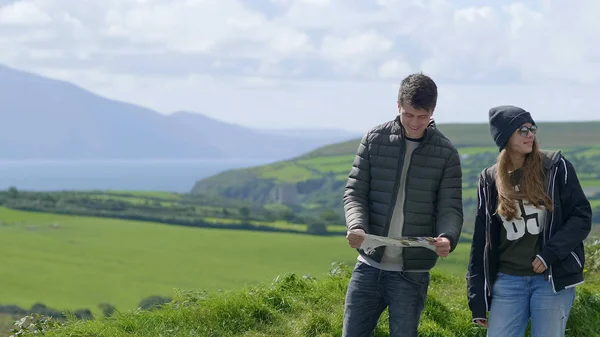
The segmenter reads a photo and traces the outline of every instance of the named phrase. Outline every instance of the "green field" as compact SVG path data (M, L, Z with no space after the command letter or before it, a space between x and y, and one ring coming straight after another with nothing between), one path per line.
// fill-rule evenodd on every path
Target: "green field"
M137 204L144 204L149 200L140 196L130 196L114 194L106 193L104 194L89 194L90 198L96 199L107 200L112 200L123 201L128 203ZM161 202L161 205L166 206L170 205L170 202Z
M139 222L22 212L0 208L0 246L2 250L0 257L0 277L3 285L0 289L1 304L16 304L27 308L38 301L52 307L73 309L80 308L94 309L100 302L107 302L119 308L134 308L141 299L153 295L172 296L175 288L215 290L221 288L228 289L269 280L281 273L292 272L303 274L319 275L327 271L332 261L347 262L355 258L354 252L348 248L343 237L317 237L302 235L265 233L242 231L199 229Z
M181 194L171 192L153 191L134 191L116 190L118 191L111 190L105 191L107 192L102 191L99 193L108 193L116 195L127 196L137 196L143 198L153 198L171 200L178 200L181 198Z
M141 299L153 295L173 296L175 288L213 290L238 288L247 285L270 281L279 274L291 272L319 276L329 269L332 262L352 263L356 258L356 252L348 247L343 236L321 237L291 234L189 228L141 222L22 212L0 208L0 247L2 247L0 277L4 281L0 291L1 304L14 304L27 308L37 301L54 308L68 309L87 308L94 311L99 303L109 303L120 309L134 308ZM440 267L453 271L460 275L464 274L469 247L461 244L454 255L438 262Z
M258 176L262 179L272 179L278 182L285 183L295 183L317 178L325 174L331 174L338 175L343 180L347 179L347 175L354 156L346 154L346 155L327 157L303 158L287 162L283 162L277 163L263 167L255 171Z
M277 165L277 164L268 167L261 171L261 177L265 179L274 179L278 181L294 183L312 178L313 174L308 168L296 165Z
M584 188L596 188L600 187L600 179L582 179L581 178L580 183Z
M483 147L476 146L472 147L458 147L458 150L461 155L471 155L483 153L492 153L496 155L498 154L498 149L495 147Z

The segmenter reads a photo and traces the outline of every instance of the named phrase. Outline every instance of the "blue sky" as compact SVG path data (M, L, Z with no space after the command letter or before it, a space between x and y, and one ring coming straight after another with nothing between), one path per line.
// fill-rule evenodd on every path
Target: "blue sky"
M165 114L180 110L197 111L215 118L244 125L275 128L320 127L362 131L394 117L397 87L402 78L412 72L422 71L432 76L439 86L440 96L435 116L438 122L486 122L489 107L500 104L515 104L530 110L538 120L598 120L594 99L600 88L600 45L590 42L600 40L600 23L593 14L600 12L600 0L565 1L401 0L109 0L82 1L78 0L0 0L0 64L70 81L105 96L146 106Z

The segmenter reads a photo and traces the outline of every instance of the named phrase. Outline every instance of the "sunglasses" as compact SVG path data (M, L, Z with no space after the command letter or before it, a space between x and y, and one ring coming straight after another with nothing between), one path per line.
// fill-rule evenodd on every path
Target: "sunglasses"
M531 130L531 133L535 135L537 133L538 129L539 128L535 125L533 125L529 127L525 126L523 126L518 129L518 132L521 136L526 137Z

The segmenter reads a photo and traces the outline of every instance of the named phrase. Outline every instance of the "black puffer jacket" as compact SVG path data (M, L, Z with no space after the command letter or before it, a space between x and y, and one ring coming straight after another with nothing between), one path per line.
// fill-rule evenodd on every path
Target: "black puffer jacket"
M462 174L459 154L452 144L435 126L433 121L428 127L424 139L414 152L407 174L405 197L403 236L437 236L442 234L451 241L451 251L456 247L463 224L462 193ZM404 132L398 117L395 120L376 126L364 135L358 148L344 193L344 206L348 230L359 228L370 234L387 236L398 191L399 178L402 168L405 149ZM417 247L403 250L403 265L405 270L433 268L437 260L437 254L429 249ZM380 246L370 256L360 249L359 252L375 261L380 262L385 248Z

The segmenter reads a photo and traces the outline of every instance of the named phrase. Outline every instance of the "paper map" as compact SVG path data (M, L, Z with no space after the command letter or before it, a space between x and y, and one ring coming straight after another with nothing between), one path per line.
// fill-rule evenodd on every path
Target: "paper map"
M360 232L356 234L363 236L365 238L363 242L360 247L363 250L368 254L375 250L375 248L386 245L390 246L405 247L421 247L429 249L435 252L435 246L430 243L435 241L435 238L431 237L404 237L396 238L384 237L375 235L367 234Z

